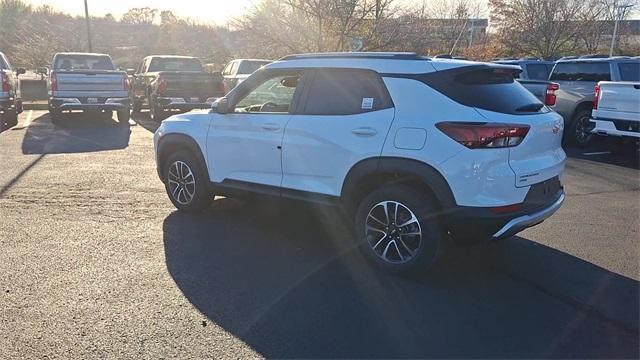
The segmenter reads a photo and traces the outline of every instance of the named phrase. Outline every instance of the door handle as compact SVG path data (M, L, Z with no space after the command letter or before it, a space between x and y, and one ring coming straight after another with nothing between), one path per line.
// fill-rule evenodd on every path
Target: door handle
M262 129L269 131L276 131L280 129L280 127L278 124L272 123L261 124Z
M362 128L357 128L352 130L352 133L358 136L367 137L374 136L378 133L377 132L375 129L367 127L360 127Z

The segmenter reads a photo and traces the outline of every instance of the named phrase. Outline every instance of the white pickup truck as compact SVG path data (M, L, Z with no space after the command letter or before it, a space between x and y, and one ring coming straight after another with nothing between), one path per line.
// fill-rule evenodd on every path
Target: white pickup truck
M122 124L128 124L130 117L129 82L127 72L116 70L109 55L88 53L57 53L53 59L52 70L48 81L49 111L53 120L59 120L63 113L77 110L87 112L102 113L111 116L113 111L117 111L118 119Z
M623 142L637 142L640 138L640 82L621 82L601 81L595 87L595 92L594 103L591 120L594 125L592 132L598 135L610 137L609 140L615 149Z

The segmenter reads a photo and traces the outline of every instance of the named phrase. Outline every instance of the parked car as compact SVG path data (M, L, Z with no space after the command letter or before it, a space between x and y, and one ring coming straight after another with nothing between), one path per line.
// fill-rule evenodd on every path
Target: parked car
M132 93L133 112L139 112L145 105L149 108L152 119L159 121L165 118L170 110L184 111L209 108L214 100L224 95L224 88L222 76L218 73L213 74L205 72L199 59L185 56L163 56L153 55L143 59L133 80Z
M510 59L508 60L499 60L493 61L494 63L517 66L522 70L516 77L518 82L537 97L541 101L550 106L555 105L556 98L555 93L559 88L558 84L547 80L555 62L533 59Z
M560 179L564 169L566 156L561 146L563 123L561 118L515 81L511 66L444 59L433 60L410 53L335 53L293 55L263 67L213 105L211 112L177 115L165 120L155 133L154 143L158 173L173 204L182 211L198 211L208 206L215 195L238 196L249 193L270 195L336 205L342 208L348 222L353 222L359 242L372 261L392 271L412 271L429 267L439 256L449 236L458 239L502 239L513 235L548 218L562 205L564 194Z
M616 58L599 58L581 59L562 60L558 61L553 69L549 80L559 83L560 87L556 94L557 100L553 109L563 116L565 123L565 142L572 145L583 146L587 145L595 135L592 133L593 125L590 121L593 106L595 85L601 81L640 81L637 70L640 65L640 61L636 59Z
M53 59L48 84L48 105L51 116L54 121L61 120L64 112L80 111L98 113L110 116L116 110L119 123L127 125L130 118L129 97L129 85L126 72L116 70L110 56L105 54L89 53L56 53Z
M237 59L229 62L224 68L222 72L224 79L225 91L228 92L244 80L251 74L263 66L272 62L272 60L256 59Z
M640 82L612 82L602 81L597 84L595 88L595 95L591 120L593 124L593 128L592 133L608 137L608 141L613 151L619 151L624 143L631 142L635 144L640 140ZM634 69L630 68L627 70L636 72L640 71L640 65Z
M25 69L21 68L16 68L15 73L4 53L0 52L0 131L7 129L16 125L18 121L18 116L22 111L22 104L19 79L18 81L18 76L25 73Z

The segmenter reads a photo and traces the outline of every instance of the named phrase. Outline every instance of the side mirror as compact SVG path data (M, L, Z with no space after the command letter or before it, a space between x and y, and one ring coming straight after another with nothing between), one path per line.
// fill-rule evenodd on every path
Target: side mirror
M19 75L25 74L26 72L25 68L20 68L22 67L16 69L16 74Z
M211 110L216 113L221 114L226 114L230 112L228 99L225 97L219 99L212 104Z
M135 75L136 71L135 69L128 69L127 68L126 73L131 76Z
M46 75L48 74L48 69L45 67L41 67L36 70L36 72L37 74Z

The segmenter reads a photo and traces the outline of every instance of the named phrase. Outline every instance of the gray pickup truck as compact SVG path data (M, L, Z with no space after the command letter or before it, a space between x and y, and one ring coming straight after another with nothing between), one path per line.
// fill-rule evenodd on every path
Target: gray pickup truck
M4 54L0 51L0 131L1 131L14 126L17 124L18 114L22 112L22 103L18 75L26 73L23 68L19 68L14 72L9 62Z
M624 57L615 57L611 58L582 58L563 60L558 61L551 72L549 80L558 83L560 87L556 94L557 100L552 109L562 115L565 122L564 141L568 144L580 146L584 146L591 142L595 135L591 132L594 124L590 121L594 102L596 84L600 81L640 81L639 76L640 59L636 59Z
M498 64L518 66L522 71L517 77L517 81L521 84L541 101L550 106L555 104L555 91L559 88L558 84L548 81L549 75L554 65L554 62L534 59L500 59L492 62Z
M48 83L48 92L49 98L48 103L49 111L53 120L60 120L64 112L78 111L91 112L96 114L100 113L111 116L113 111L117 112L119 122L124 125L128 123L130 118L129 83L127 72L116 70L109 55L88 53L59 53L54 56Z

